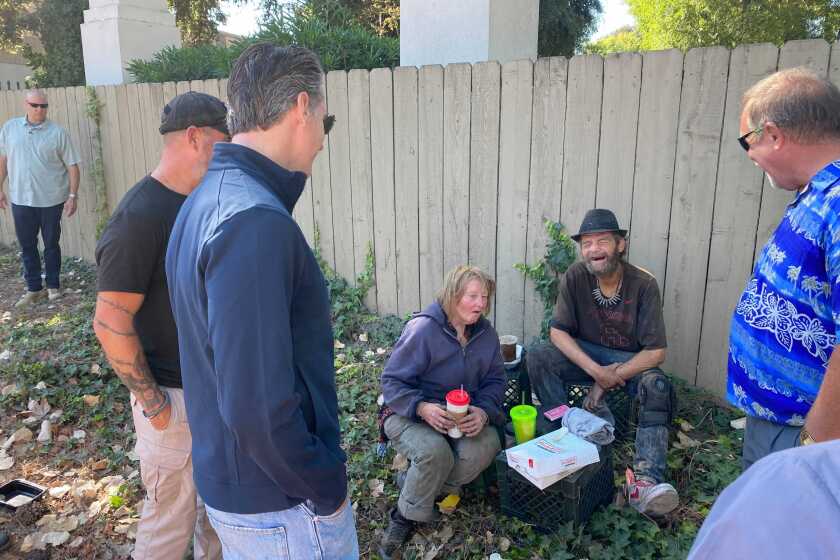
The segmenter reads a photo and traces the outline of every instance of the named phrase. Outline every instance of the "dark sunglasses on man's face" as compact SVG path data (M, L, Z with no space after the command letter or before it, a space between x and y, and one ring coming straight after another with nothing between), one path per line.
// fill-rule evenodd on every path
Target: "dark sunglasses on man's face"
M749 151L752 145L746 139L751 135L762 131L763 125L760 126L747 132L741 136L737 139L740 145L745 151Z
M36 108L43 109L47 109L49 105L47 104L49 103L43 103L43 104L27 102L31 107Z
M324 134L329 134L335 123L336 117L333 115L325 115L323 121Z

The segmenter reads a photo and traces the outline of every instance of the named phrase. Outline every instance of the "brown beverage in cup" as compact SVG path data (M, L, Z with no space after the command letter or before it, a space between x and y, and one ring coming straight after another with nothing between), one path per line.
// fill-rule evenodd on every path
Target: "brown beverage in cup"
M457 424L468 412L470 400L468 393L462 389L456 389L447 393L446 398L447 406L447 410L452 418L456 422L456 426L448 430L448 435L453 438L459 438L463 435Z
M499 337L502 355L505 362L513 362L516 358L516 350L518 339L515 335L504 335Z

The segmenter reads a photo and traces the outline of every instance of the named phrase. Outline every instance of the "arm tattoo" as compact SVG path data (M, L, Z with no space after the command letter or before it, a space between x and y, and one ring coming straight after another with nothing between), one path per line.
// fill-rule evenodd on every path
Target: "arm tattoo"
M104 297L100 294L97 295L97 300L105 304L116 310L121 312L133 318L136 313L130 310L124 306L114 301Z
M120 331L106 323L100 319L95 317L95 323L104 329L112 333L120 336L133 337L137 337L136 333L133 328L129 331Z
M116 373L125 385L138 400L145 411L153 410L161 406L165 400L165 396L152 375L142 349L140 348L131 362L120 360L106 353L108 359Z

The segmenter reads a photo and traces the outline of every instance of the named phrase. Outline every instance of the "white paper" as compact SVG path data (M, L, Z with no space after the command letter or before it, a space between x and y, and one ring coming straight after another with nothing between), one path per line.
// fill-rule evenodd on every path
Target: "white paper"
M508 465L516 470L541 489L586 466L600 461L597 446L573 434L569 433L567 429L562 428L507 450L506 454Z

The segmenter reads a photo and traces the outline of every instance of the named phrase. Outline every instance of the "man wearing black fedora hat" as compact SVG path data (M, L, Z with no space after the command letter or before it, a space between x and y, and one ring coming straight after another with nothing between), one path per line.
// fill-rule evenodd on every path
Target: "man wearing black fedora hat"
M612 422L613 417L603 398L607 391L622 388L639 403L639 420L633 469L628 474L626 490L631 505L645 515L662 516L678 506L678 496L674 487L664 481L668 440L668 426L672 419L674 406L673 391L669 380L658 367L665 359L666 338L660 293L656 280L650 273L624 260L627 230L621 229L613 212L603 208L588 211L574 240L579 243L582 259L571 266L560 279L555 311L550 330L550 342L539 343L529 351L527 363L529 377L541 404L547 409L568 401L566 384L592 383L591 388L583 404L585 408Z

